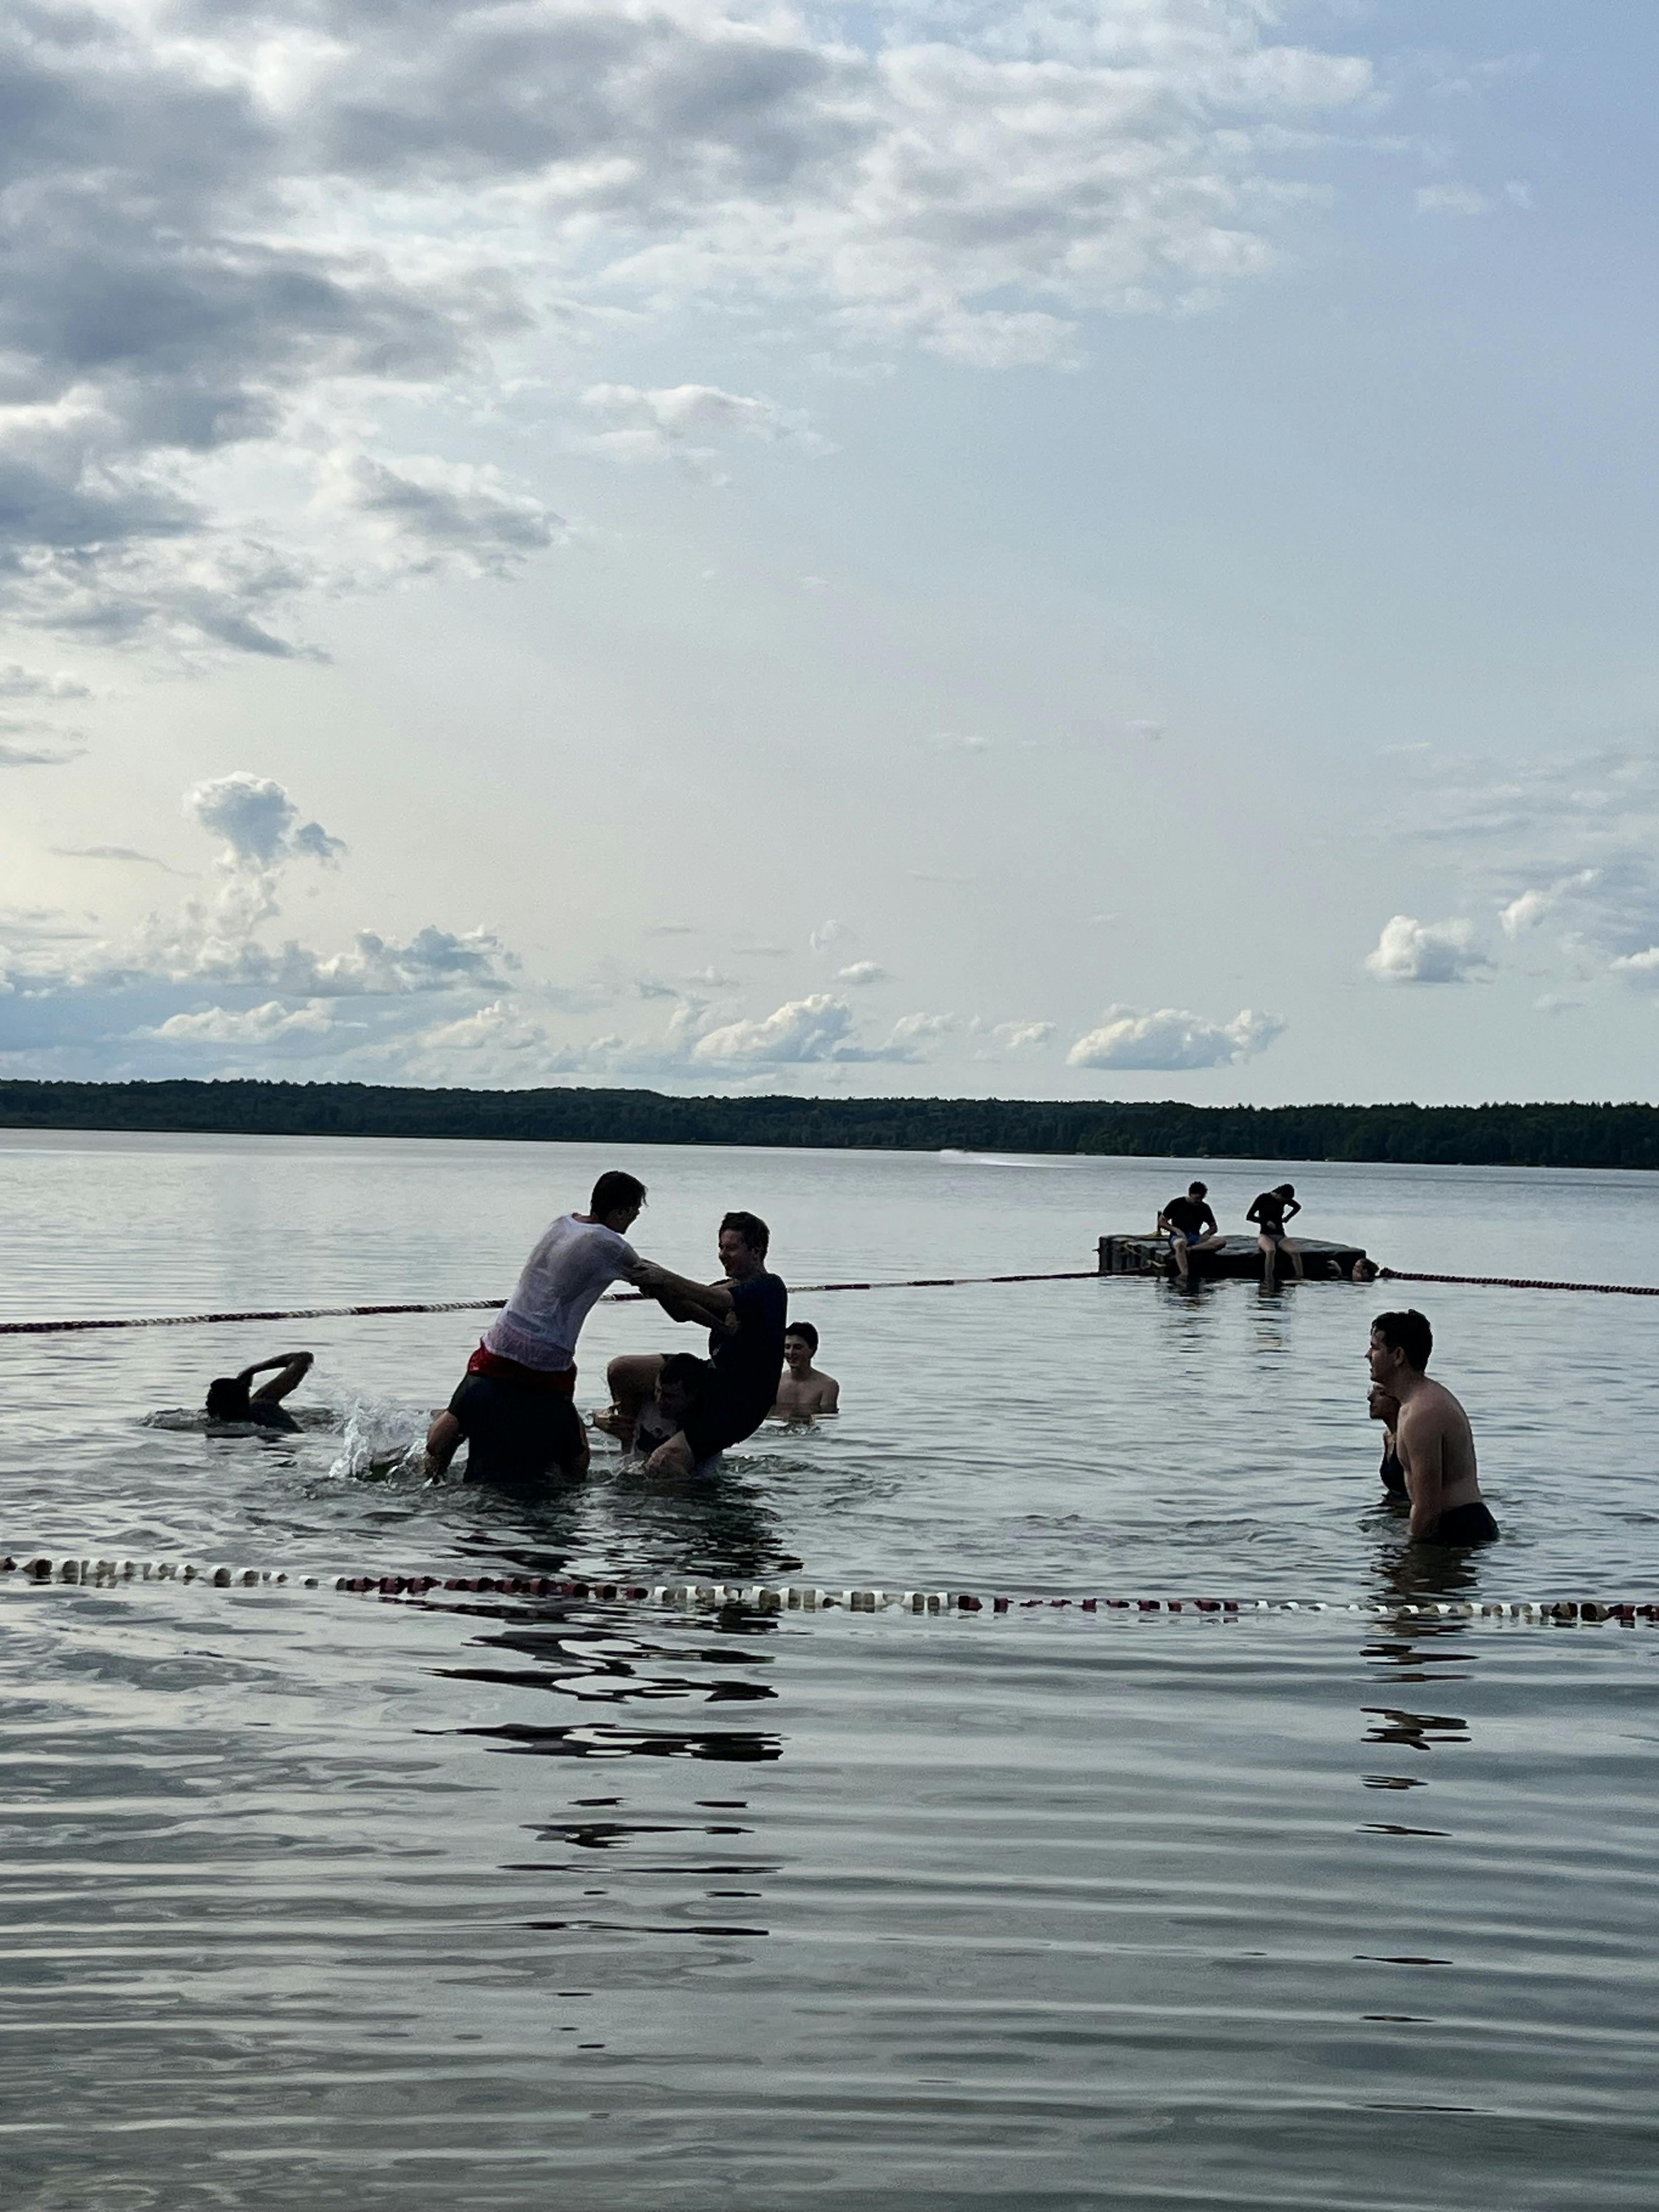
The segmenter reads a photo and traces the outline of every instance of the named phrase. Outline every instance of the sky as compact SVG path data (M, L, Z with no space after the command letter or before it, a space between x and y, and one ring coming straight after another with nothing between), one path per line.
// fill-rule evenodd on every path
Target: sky
M690 1L16 0L0 36L0 1076L260 1077L431 1085L1248 1101L1655 1097L1659 1028L1659 513L1651 242L1659 16L1645 8L1156 0L806 8Z

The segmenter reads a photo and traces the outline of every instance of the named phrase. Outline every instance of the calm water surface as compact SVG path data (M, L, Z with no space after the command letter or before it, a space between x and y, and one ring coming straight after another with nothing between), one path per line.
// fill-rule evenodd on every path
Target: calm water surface
M1655 2185L1656 1633L1274 1615L1267 1620L688 1616L502 1599L401 1606L303 1590L20 1589L0 1585L7 1944L0 1978L0 2149L10 2203L51 2208L751 2208L1178 2206L1647 2208ZM1059 1592L1659 1596L1654 1305L1640 1301L1425 1288L1442 1376L1469 1404L1504 1542L1468 1563L1413 1561L1378 1499L1362 1352L1379 1291L1099 1282L802 1298L848 1411L815 1431L764 1431L712 1484L655 1490L607 1453L578 1496L531 1505L417 1480L398 1458L454 1384L482 1316L453 1316L0 1341L5 1549L250 1564L303 1573L547 1568ZM651 1182L640 1249L707 1274L720 1212L747 1204L772 1221L775 1265L791 1280L1088 1267L1102 1231L1146 1226L1191 1164L1062 1159L1001 1165L906 1156L106 1137L0 1134L1 1313L113 1314L500 1294L543 1222L615 1164ZM1294 1166L1308 1233L1351 1236L1400 1267L1659 1281L1659 1187L1642 1176ZM304 1436L210 1437L154 1419L297 1336L319 1352ZM695 1340L647 1307L600 1308L584 1337L582 1403L596 1402L611 1352ZM1226 1227L1275 1170L1212 1162L1202 1170Z

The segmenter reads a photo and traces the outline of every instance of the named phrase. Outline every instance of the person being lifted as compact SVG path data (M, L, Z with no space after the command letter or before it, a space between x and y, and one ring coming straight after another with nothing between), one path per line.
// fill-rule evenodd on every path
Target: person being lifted
M1425 1316L1414 1310L1379 1314L1371 1327L1367 1355L1372 1384L1398 1403L1394 1441L1410 1504L1410 1534L1414 1540L1437 1545L1471 1545L1490 1540L1501 1533L1480 1490L1474 1441L1467 1413L1454 1395L1425 1373L1432 1349L1432 1332Z
M765 1267L770 1236L766 1224L751 1212L732 1211L722 1218L717 1247L724 1279L705 1286L665 1278L653 1293L672 1319L708 1325L712 1378L678 1431L653 1451L646 1465L653 1472L688 1474L728 1446L748 1438L761 1425L776 1400L783 1365L787 1295L785 1285ZM629 1450L641 1411L653 1395L664 1354L627 1354L612 1358L607 1373L614 1404L598 1423Z
M1158 1216L1157 1231L1168 1236L1179 1279L1184 1285L1188 1279L1190 1255L1218 1249L1224 1242L1215 1215L1207 1202L1207 1186L1196 1180L1188 1185L1185 1197L1170 1200Z

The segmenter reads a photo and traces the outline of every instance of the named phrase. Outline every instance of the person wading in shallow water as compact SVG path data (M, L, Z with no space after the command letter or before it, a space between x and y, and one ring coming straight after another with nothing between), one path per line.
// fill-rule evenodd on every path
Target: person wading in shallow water
M624 1237L646 1201L646 1186L630 1174L614 1170L601 1176L593 1187L588 1212L561 1215L547 1229L527 1260L512 1297L483 1339L448 1406L432 1424L425 1446L428 1476L442 1474L464 1439L468 1444L467 1480L520 1484L584 1474L589 1459L586 1433L574 1408L575 1346L587 1314L611 1282L624 1279L651 1296L702 1291L637 1255Z
M1432 1333L1426 1317L1414 1310L1380 1314L1372 1325L1367 1355L1373 1385L1393 1396L1399 1406L1395 1442L1411 1504L1410 1533L1414 1540L1439 1545L1471 1545L1492 1540L1500 1531L1480 1492L1472 1430L1466 1413L1454 1395L1424 1372L1432 1351Z

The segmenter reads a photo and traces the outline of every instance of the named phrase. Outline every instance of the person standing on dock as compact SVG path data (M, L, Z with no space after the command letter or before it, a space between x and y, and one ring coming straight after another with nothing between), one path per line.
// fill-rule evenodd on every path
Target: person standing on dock
M1184 1285L1188 1279L1190 1254L1218 1249L1224 1242L1215 1214L1207 1203L1207 1186L1197 1180L1188 1185L1185 1198L1178 1197L1168 1201L1158 1217L1158 1232L1168 1235L1179 1279Z
M1285 1233L1285 1222L1301 1211L1292 1184L1285 1182L1258 1195L1245 1217L1258 1226L1258 1245L1263 1255L1263 1285L1269 1289L1275 1287L1279 1255L1290 1258L1296 1278L1302 1280L1304 1273L1300 1251Z
M1373 1387L1396 1400L1395 1447L1411 1505L1410 1532L1413 1540L1437 1545L1472 1545L1492 1540L1501 1533L1480 1493L1472 1430L1465 1410L1453 1395L1425 1374L1434 1341L1427 1317L1415 1310L1380 1314L1371 1326L1367 1357Z

